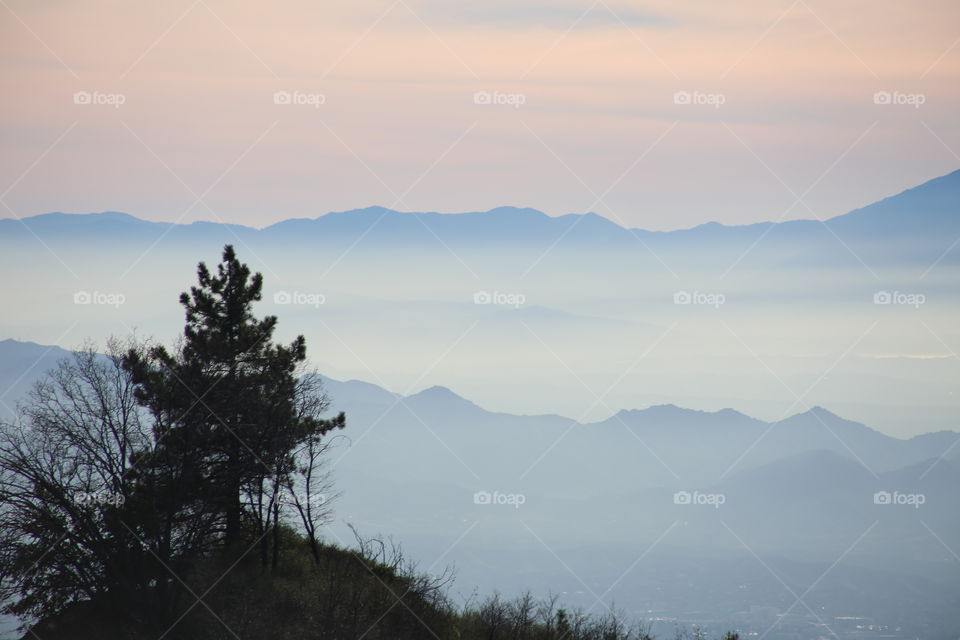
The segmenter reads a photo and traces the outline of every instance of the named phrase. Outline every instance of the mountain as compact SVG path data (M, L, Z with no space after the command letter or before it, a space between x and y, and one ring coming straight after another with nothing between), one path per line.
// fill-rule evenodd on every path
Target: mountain
M949 548L960 548L960 465L948 455L960 434L946 431L903 441L816 407L772 424L733 410L696 411L669 404L620 411L604 421L583 423L558 415L525 416L489 411L446 387L434 386L405 396L368 382L322 378L333 410L346 412L348 427L334 442L327 464L342 495L335 504L337 519L325 531L332 540L350 540L349 524L367 535L389 531L416 559L456 564L460 590L560 592L571 606L590 607L601 592L636 615L718 624L738 620L739 628L766 629L762 617L787 610L801 592L810 605L839 621L860 615L890 625L920 628L926 619L953 620L959 583ZM7 339L0 343L0 379L33 380L62 350ZM876 493L924 498L917 507L899 499L877 503ZM816 626L804 611L794 611L790 624Z
M845 232L858 227L862 230L870 229L878 235L899 233L908 236L913 236L930 229L947 229L956 228L960 217L957 195L960 190L960 170L928 181L920 185L828 221L829 226L838 232Z
M493 462L498 473L537 476L529 467L548 444L553 444L544 469L592 449L622 481L632 475L637 484L670 484L670 475L702 483L719 482L734 472L802 454L842 458L869 476L924 463L960 448L960 433L949 431L924 434L908 439L893 438L862 424L845 419L819 406L775 422L764 422L729 408L714 412L691 410L669 404L620 411L601 422L583 423L558 415L517 415L487 410L444 386L433 386L406 396L392 392L376 384L356 380L342 381L321 375L333 411L344 411L352 418L351 431L355 436L376 423L386 423L390 428L379 430L390 448L395 436L407 439L413 433L450 440L448 446L462 450L463 457L482 468ZM64 349L8 339L0 342L0 383L10 390L2 397L10 404L23 395L37 378L70 353ZM631 469L630 461L644 461L643 469ZM492 457L486 459L482 453L489 450ZM500 446L509 441L508 451Z
M16 403L25 396L38 378L55 366L58 361L70 356L70 352L56 346L44 346L28 342L22 342L11 339L0 340L0 420L14 417Z
M347 449L351 456L384 461L377 463L414 483L429 483L439 470L452 479L470 483L479 478L495 478L534 490L580 496L588 486L566 470L583 464L585 457L604 462L593 469L589 486L612 495L628 495L642 487L721 487L746 473L763 474L774 468L779 474L804 469L810 474L806 487L824 489L825 483L852 488L863 480L876 485L885 474L908 468L918 478L926 467L950 469L950 460L932 463L960 446L958 432L944 431L901 440L816 407L771 424L730 409L713 412L697 411L669 405L621 411L601 422L583 423L558 415L530 416L488 411L446 387L434 386L404 397L369 382L338 380L322 377L333 411L346 411L350 425ZM44 371L69 352L31 343L6 340L0 342L0 380L8 385L17 382L4 401L12 405ZM399 449L435 456L434 463L404 469L405 462L392 457ZM749 475L749 482L770 490L784 483Z
M959 438L957 433L947 431L922 435L906 440L894 438L859 423L844 419L819 406L775 422L764 422L730 409L714 412L702 412L666 405L641 410L623 411L598 425L609 432L618 433L625 427L669 466L674 465L678 474L706 479L724 477L737 470L763 464L802 452L827 451L853 461L868 473L886 471L939 456Z
M402 404L414 414L432 422L443 421L452 423L452 425L468 423L472 420L486 418L489 413L444 386L434 386L403 398Z
M810 385L839 358L840 387L821 379L807 400L890 432L904 433L956 429L959 399L950 386L949 354L960 298L957 294L960 172L955 172L824 223L814 220L734 226L713 223L668 233L625 228L597 214L546 215L533 209L508 207L459 214L405 213L374 207L281 222L263 229L206 222L180 225L144 221L122 213L75 215L57 213L0 222L0 272L31 275L0 281L0 298L18 303L5 320L3 334L71 346L84 338L136 331L169 340L182 317L176 298L191 282L198 261L213 262L227 242L265 279L263 308L306 337L312 354L321 353L324 372L337 379L368 378L371 369L400 389L455 343L454 359L440 358L433 382L470 390L473 399L502 398L518 411L552 411L579 416L592 401L585 389L604 390L650 347L644 359L587 420L602 420L621 407L666 404L703 408L734 406L747 414L772 418L787 410L782 391L743 347L755 351L786 383ZM125 304L76 306L74 296L81 292L122 294ZM820 448L842 446L822 425ZM757 425L744 424L742 438L755 438ZM932 340L920 320L941 340Z
M789 256L797 255L796 243L817 248L816 255L822 258L825 252L847 262L851 252L881 259L934 260L960 235L960 169L862 208L825 220L794 220L780 223L768 222L737 226L709 223L688 229L666 232L627 228L594 213L549 216L532 208L500 207L484 212L448 214L433 212L400 212L378 206L325 214L315 218L288 219L258 230L250 227L206 222L179 224L148 222L123 213L72 214L52 213L0 221L0 240L22 238L35 234L42 239L58 240L96 237L140 243L162 238L170 242L220 241L257 243L266 247L337 246L362 242L367 246L403 248L443 245L463 248L488 246L549 248L559 243L564 247L588 246L636 250L640 243L666 251L702 250L707 243L711 252L742 252L762 238L761 255L771 260L789 246ZM901 242L895 256L883 255L880 250L895 241Z
M955 172L833 219L731 226L713 223L667 233L625 228L595 214L557 216L511 207L463 214L405 213L374 207L279 223L263 229L206 222L180 225L145 221L123 213L50 214L0 222L0 298L7 302L3 333L66 345L136 329L166 342L183 320L176 295L188 286L198 260L214 261L223 243L232 242L267 282L260 312L281 316L280 331L306 334L334 410L347 412L348 427L334 441L328 464L341 495L327 536L350 540L349 523L365 534L393 534L419 561L457 564L463 592L554 588L584 608L594 604L590 591L662 619L704 620L733 610L757 619L785 612L808 587L812 606L844 621L863 615L928 638L922 620L953 620L960 588L953 550L960 549L960 438L949 346L957 342L956 238L960 236L960 172ZM34 343L0 340L0 419L67 350ZM926 306L875 305L877 290L923 292ZM724 305L676 304L679 290L724 293ZM77 291L123 293L123 305L76 303ZM782 384L811 394L780 420L758 419L784 413ZM496 406L548 407L566 416L496 412ZM928 432L905 440L886 434Z
M287 220L264 228L261 233L272 241L302 241L305 236L310 238L341 241L358 238L370 230L374 236L396 243L436 242L436 238L459 245L474 244L520 245L531 242L554 240L565 234L575 231L575 237L583 241L596 242L611 242L624 239L627 230L613 222L594 213L565 215L551 217L535 209L503 206L488 211L451 214L435 212L401 212L381 207L371 207L349 211L328 213L313 219Z

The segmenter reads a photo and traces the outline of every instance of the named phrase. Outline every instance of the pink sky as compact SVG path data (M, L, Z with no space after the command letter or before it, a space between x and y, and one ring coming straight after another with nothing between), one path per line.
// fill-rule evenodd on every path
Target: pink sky
M241 3L213 0L136 3L112 1L48 2L1 0L0 9L0 79L3 91L0 217L22 217L55 210L77 212L120 210L154 220L219 220L254 225L377 204L404 210L471 211L508 204L535 207L552 215L592 210L628 226L668 230L715 220L730 223L836 215L960 167L960 5L950 1L888 2L802 0L769 2L485 2L395 1ZM498 104L476 104L477 91L487 91ZM304 104L275 104L278 90ZM675 93L687 92L695 104L676 104ZM105 104L75 104L79 92ZM878 91L889 92L892 104L875 104Z

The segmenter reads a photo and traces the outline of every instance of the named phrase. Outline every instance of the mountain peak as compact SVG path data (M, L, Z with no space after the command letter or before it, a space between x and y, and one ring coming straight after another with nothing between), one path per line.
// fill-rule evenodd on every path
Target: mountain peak
M153 224L152 222L139 218L125 212L111 211L76 213L69 213L57 211L29 216L21 219L33 223L46 223L56 225L62 225L109 222L144 224Z
M434 385L425 389L424 389L410 397L416 396L436 398L456 398L462 400L464 399L447 387L440 385Z
M20 340L12 338L0 339L0 347L6 350L3 355L8 355L11 350L29 351L39 354L45 352L62 352L67 353L68 351L56 345L46 345L26 340Z
M816 405L797 415L802 416L810 415L811 416L823 420L827 419L845 421L845 419L825 408L818 405Z
M615 417L628 417L637 418L641 417L648 418L665 418L704 413L696 410L683 408L671 403L666 404L652 405L642 409L625 409L618 411Z
M358 215L371 215L396 214L401 212L378 205L373 205L365 207L341 211L331 211L314 218L314 220L321 220L325 218L329 218L333 219L341 217L346 217Z
M424 416L431 414L439 414L445 418L456 416L462 416L466 414L483 414L488 413L483 408L457 394L447 387L435 385L414 394L406 396L402 401L416 413L423 412Z
M754 419L741 412L729 407L727 408L723 408L713 413L719 417L732 418L744 418L752 420Z
M536 209L528 207L500 206L484 212L487 214L498 215L520 215L542 217L549 217L544 213Z

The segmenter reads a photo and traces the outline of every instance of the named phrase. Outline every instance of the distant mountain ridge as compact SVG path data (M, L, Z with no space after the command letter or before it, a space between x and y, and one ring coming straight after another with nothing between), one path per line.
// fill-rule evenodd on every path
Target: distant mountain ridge
M378 205L353 210L329 212L314 218L290 218L259 229L243 225L226 224L233 232L246 236L259 235L266 237L299 237L309 232L343 233L369 228L374 222L390 231L419 235L424 230L419 221L438 233L456 231L481 239L493 229L506 230L521 238L538 235L575 232L581 237L607 241L641 235L648 239L674 237L733 235L759 235L774 227L796 230L819 229L822 221L811 219L732 225L710 222L689 228L667 231L653 231L637 228L626 228L607 218L592 212L550 216L536 209L504 206L481 212L450 213L430 212L399 212ZM867 223L885 231L922 230L923 224L956 225L960 222L960 169L874 203L823 221L836 232L848 231ZM114 231L183 230L203 231L208 227L223 227L220 222L200 221L187 224L148 221L126 213L107 211L99 213L75 214L55 212L21 218L35 231L98 229L108 228ZM18 219L0 218L0 232L10 232L22 224ZM499 241L510 239L495 235Z
M360 431L383 422L396 425L399 432L426 427L435 434L469 430L502 433L535 450L542 441L549 442L572 427L580 434L594 434L599 447L610 447L611 457L636 449L637 441L656 454L661 464L674 473L691 477L720 478L740 468L761 465L806 452L823 451L852 460L871 473L886 472L937 458L957 444L960 434L951 430L928 433L905 440L889 436L860 423L847 420L823 408L813 407L775 422L765 422L729 408L713 412L688 409L669 404L620 411L600 422L582 423L560 415L518 415L487 410L444 386L433 386L409 395L396 394L372 383L355 380L343 381L321 376L333 411L345 411ZM59 348L7 339L0 342L0 394L9 389L8 400L25 393L30 384L70 352Z

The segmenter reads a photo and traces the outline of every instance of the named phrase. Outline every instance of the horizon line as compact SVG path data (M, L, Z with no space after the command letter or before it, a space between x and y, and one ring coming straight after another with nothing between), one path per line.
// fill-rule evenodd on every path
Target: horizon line
M742 224L729 224L715 220L711 220L689 227L680 227L669 229L648 229L637 227L627 227L605 215L593 211L552 214L536 208L511 205L502 205L483 211L474 210L454 211L426 211L400 210L374 204L359 208L337 211L328 211L315 217L290 217L260 227L220 220L196 220L187 223L175 221L151 219L127 212L109 209L100 211L83 212L50 211L22 217L8 217L0 218L0 222L9 220L21 222L36 218L53 215L76 216L96 216L110 214L124 215L139 221L154 224L164 224L184 227L196 224L206 224L239 227L256 231L263 231L277 225L293 221L317 221L330 215L359 213L375 209L397 214L455 216L487 214L504 209L511 209L518 212L529 211L554 220L569 216L596 216L626 231L640 231L648 233L669 233L694 230L707 226L720 226L726 228L743 228L760 225L777 225L795 222L824 222L844 216L864 208L901 195L960 172L960 168L955 170L932 178L914 186L869 202L854 209L825 218L793 218L785 220L763 220Z

